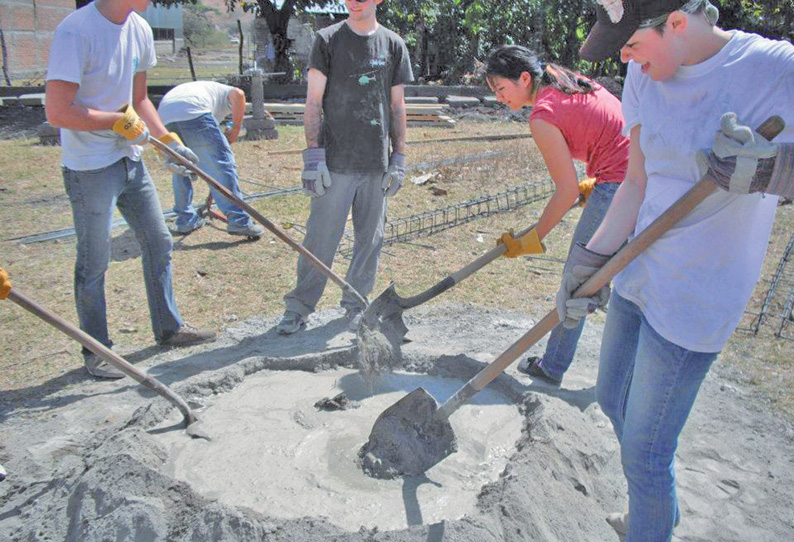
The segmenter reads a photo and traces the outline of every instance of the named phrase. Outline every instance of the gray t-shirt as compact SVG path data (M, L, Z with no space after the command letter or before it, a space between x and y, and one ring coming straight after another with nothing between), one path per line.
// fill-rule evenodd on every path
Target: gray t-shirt
M319 143L326 148L328 168L332 171L342 173L370 171L384 171L388 168L389 147L391 87L411 82L413 78L408 51L403 40L395 33L381 26L370 36L361 36L352 31L344 21L319 31L313 45L309 65L326 75L327 81L323 102L323 126Z

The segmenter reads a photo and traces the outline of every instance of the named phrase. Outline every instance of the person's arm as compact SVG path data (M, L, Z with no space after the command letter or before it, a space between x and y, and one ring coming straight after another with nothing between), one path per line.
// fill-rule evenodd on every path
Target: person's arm
M80 131L110 130L117 121L122 118L122 112L105 112L92 109L74 103L79 88L79 84L60 80L51 80L46 83L45 98L45 110L47 121L54 127Z
M635 228L639 210L644 199L647 182L644 155L639 145L641 128L638 124L631 129L630 151L626 179L621 183L601 224L587 245L587 249L598 254L611 255L615 253L632 234Z
M244 116L246 103L244 91L238 88L233 88L229 93L228 99L232 112L232 117L233 127L225 133L229 143L233 143L237 140L242 124Z
M534 120L529 123L533 139L540 150L556 188L555 192L545 207L536 227L538 238L542 240L560 221L571 207L579 195L578 180L572 157L568 145L559 129L551 123L541 120Z
M316 69L310 68L308 74L308 81L307 96L304 114L304 129L307 148L319 147L319 140L322 123L322 105L327 79L326 75Z
M407 116L404 95L404 85L400 84L391 87L390 113L391 113L390 132L392 151L404 155L406 150Z
M168 133L159 116L155 107L148 97L147 80L146 72L139 72L134 76L133 83L133 107L140 117L145 122L151 136L159 139L159 138Z

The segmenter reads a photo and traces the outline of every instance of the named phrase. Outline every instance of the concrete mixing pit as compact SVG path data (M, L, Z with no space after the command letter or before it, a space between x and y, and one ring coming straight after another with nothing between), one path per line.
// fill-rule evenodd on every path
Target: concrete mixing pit
M387 531L457 519L474 513L482 487L497 480L516 448L524 423L513 394L502 392L498 386L484 390L458 411L451 421L458 440L458 451L426 472L425 476L380 480L367 476L355 462L379 413L420 385L442 403L464 384L465 380L412 372L398 372L384 377L372 388L354 369L341 367L314 373L264 370L248 377L232 390L212 398L199 413L203 429L212 436L212 441L192 440L181 431L164 430L179 421L176 412L155 429L158 442L166 449L169 457L160 472L189 484L198 494L234 507L244 507L278 519L322 517L343 530L354 532L362 528ZM327 411L315 406L316 401L342 393L354 404L350 409Z

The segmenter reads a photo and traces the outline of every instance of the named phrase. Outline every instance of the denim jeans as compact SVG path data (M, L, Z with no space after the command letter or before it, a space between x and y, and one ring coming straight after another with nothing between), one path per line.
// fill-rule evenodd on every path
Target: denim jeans
M553 329L547 344L545 352L542 358L542 367L545 373L557 380L561 380L572 363L577 346L586 321L583 317L576 328L568 329L560 324ZM601 223L620 184L616 183L604 183L596 185L587 202L573 235L568 254L577 242L587 244Z
M106 167L87 171L76 171L63 167L64 184L70 201L77 238L77 254L74 283L77 312L81 329L106 346L112 346L108 331L104 282L110 259L111 229L114 207L117 207L133 231L141 247L143 271L152 326L156 340L160 341L179 329L183 323L176 305L172 284L171 260L172 238L165 224L155 187L143 162L124 158Z
M344 231L348 213L352 205L352 214L354 234L354 247L352 259L345 280L363 296L369 294L374 286L380 253L383 242L387 202L381 184L383 172L352 173L346 174L331 172L332 184L322 197L312 199L310 215L307 224L303 246L330 268ZM300 256L298 261L297 282L296 288L284 296L286 309L305 316L313 312L323 292L327 280L308 259ZM359 302L345 293L340 304L347 309L357 307Z
M651 328L639 307L614 292L611 297L602 342L596 392L597 400L604 413L609 417L620 444L623 469L628 482L630 527L626 542L666 542L671 540L674 524L679 514L675 484L674 464L678 438L686 422L702 382L718 354L693 352L667 341Z
M229 144L212 115L208 113L194 119L169 123L167 129L178 133L184 144L199 157L199 167L240 199L244 198L239 188L234 155ZM199 220L198 213L192 204L193 194L193 185L189 179L175 174L172 178L175 199L174 210L177 214L176 225L177 229L191 229ZM220 210L225 214L230 224L242 227L251 225L251 218L238 206L223 196L214 188L210 188L211 193Z

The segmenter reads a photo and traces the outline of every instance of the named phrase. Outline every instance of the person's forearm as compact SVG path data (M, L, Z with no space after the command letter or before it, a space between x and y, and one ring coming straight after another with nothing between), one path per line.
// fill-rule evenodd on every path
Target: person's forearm
M645 186L627 180L619 187L601 224L587 245L588 249L599 254L606 255L613 255L633 233L636 226L637 217L644 198Z
M78 131L87 131L110 130L116 121L118 121L123 115L118 112L104 112L78 105L72 103L57 109L51 108L46 108L46 114L48 122L55 127Z
M235 89L230 92L229 101L232 111L232 126L226 133L227 138L230 143L234 143L238 138L244 118L246 104L244 92L239 89Z
M322 102L317 100L308 99L305 106L304 115L304 129L307 148L318 147L320 134L322 123Z
M578 195L578 189L571 189L567 187L562 190L558 184L558 187L546 206L539 220L536 228L539 239L543 239L562 219L574 203Z
M394 152L405 154L406 152L407 116L405 104L403 101L398 104L392 103L391 108L390 134L393 153Z
M147 96L132 105L138 114L145 123L152 137L158 138L168 133L168 131L163 124L153 104Z

